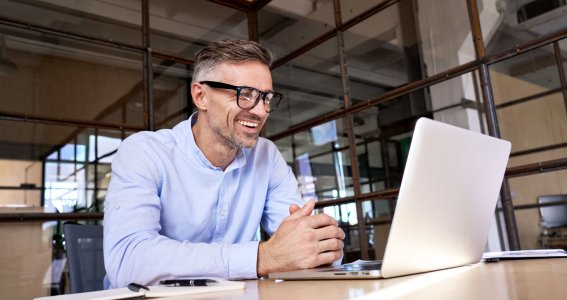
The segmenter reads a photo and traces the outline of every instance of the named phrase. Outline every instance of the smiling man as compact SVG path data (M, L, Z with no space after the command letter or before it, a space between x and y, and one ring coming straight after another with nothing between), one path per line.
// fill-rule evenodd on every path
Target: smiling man
M104 256L108 282L106 287L123 287L132 282L143 284L155 284L162 279L197 277L221 277L231 279L257 278L272 272L315 267L339 261L342 255L344 233L333 218L324 214L311 215L315 202L308 202L302 207L295 177L274 144L258 136L271 111L276 109L283 96L273 90L270 68L272 57L269 51L257 43L244 40L225 40L210 44L196 55L191 91L197 112L170 130L136 133L122 142L112 164L112 179L107 192L104 225ZM260 224L272 237L264 243L254 239Z

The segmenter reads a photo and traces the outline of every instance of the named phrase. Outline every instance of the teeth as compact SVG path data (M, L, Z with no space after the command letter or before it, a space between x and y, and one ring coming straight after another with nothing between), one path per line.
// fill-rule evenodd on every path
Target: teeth
M258 123L249 122L240 120L237 122L245 126L250 127L256 128L258 125Z

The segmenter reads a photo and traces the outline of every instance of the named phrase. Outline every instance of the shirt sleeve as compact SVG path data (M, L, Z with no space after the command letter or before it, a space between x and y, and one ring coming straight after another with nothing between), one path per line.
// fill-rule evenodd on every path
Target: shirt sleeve
M207 243L194 243L174 240L160 234L161 227L160 223L161 201L159 195L161 187L161 167L151 154L151 148L145 143L137 143L137 136L132 136L122 143L112 163L112 177L105 203L104 230L104 257L106 272L112 288L127 286L131 282L142 284L155 284L160 280L173 277L216 277L232 279L257 278L256 268L258 241L233 244Z
M298 183L290 167L288 166L280 152L277 150L276 146L272 144L273 157L272 168L273 168L270 176L269 185L266 202L262 219L262 224L263 228L269 235L273 235L285 217L289 216L289 206L292 204L304 205L304 201L301 197L298 187Z
M262 225L264 229L269 235L273 235L285 217L289 216L289 206L295 203L302 207L305 203L302 198L298 188L298 183L290 167L288 166L280 152L276 150L276 154L274 156L274 164L272 175L270 182L264 214L262 220ZM343 257L333 262L333 266L337 266L341 264Z

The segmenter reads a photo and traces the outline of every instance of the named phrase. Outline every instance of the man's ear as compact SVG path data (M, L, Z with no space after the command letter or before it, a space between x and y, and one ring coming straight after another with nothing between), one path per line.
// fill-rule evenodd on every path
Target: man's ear
M191 83L191 93L193 101L196 107L200 110L207 110L208 104L208 99L203 85L199 83L195 82Z

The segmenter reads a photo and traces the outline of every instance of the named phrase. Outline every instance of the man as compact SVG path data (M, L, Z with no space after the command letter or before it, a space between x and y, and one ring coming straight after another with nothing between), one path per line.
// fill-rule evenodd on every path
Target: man
M270 69L271 53L259 44L246 40L228 41L214 42L196 54L191 93L198 112L170 130L137 133L123 141L112 163L112 179L107 192L104 225L104 254L107 276L112 287L122 287L132 282L143 284L155 284L162 279L178 277L221 277L231 279L256 278L272 272L315 267L335 262L342 257L344 232L337 226L336 220L324 214L311 215L315 202L309 201L300 209L300 198L295 177L274 144L259 136L260 130L283 96L273 91ZM271 238L265 242L254 241L260 223Z

